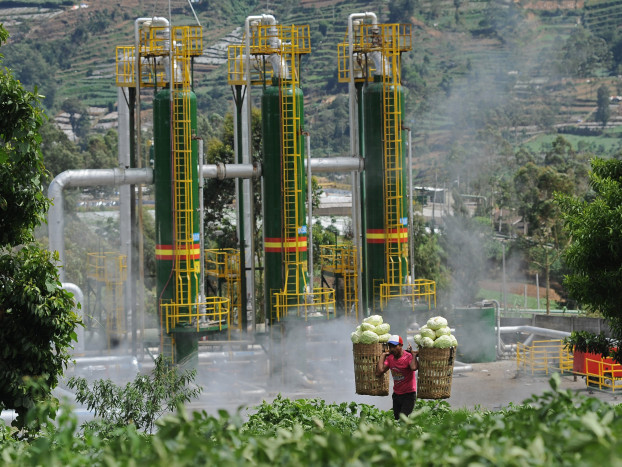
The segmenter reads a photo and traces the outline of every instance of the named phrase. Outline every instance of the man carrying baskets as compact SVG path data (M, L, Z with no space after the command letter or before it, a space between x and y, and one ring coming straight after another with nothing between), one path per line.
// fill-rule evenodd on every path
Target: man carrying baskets
M416 400L416 396L417 386L415 372L418 368L417 352L412 350L411 344L404 352L402 338L397 335L393 335L388 339L389 352L383 352L378 362L376 369L376 375L380 376L390 370L394 381L392 398L393 400L393 410L395 419L399 420L401 412L407 416L413 411Z

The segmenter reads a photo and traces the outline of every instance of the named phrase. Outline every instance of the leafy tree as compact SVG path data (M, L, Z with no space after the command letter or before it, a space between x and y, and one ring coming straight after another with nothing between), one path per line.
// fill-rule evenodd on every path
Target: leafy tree
M507 4L505 2L489 1L485 13L485 17L480 26L488 27L490 32L502 43L511 45L517 43L520 38L521 34L525 34L527 30L527 24L523 20L523 11L513 3Z
M84 159L85 159L85 166L91 169L95 169L115 167L117 165L118 155L117 143L118 141L117 132L114 130L110 130L104 135L99 135L99 134L90 136L87 141Z
M528 162L515 173L515 190L519 204L519 213L523 216L526 253L532 270L544 272L546 297L546 312L550 313L550 302L549 298L551 275L564 247L568 240L562 229L559 207L555 200L555 193L573 194L578 192L584 185L581 158L561 135L554 141L550 150L545 153L544 166L537 165L532 161Z
M43 195L43 183L48 175L44 167L40 146L41 139L39 132L43 118L38 95L25 90L6 68L0 75L0 207L0 322L0 409L9 408L15 409L18 415L15 423L22 428L25 424L24 414L39 400L51 398L50 389L55 387L70 357L68 350L76 336L74 329L79 320L73 311L72 295L62 289L51 253L32 243L34 239L33 230L44 218L50 201ZM0 25L0 44L7 40L8 34ZM42 385L29 384L28 379L42 379Z
M559 59L559 71L566 76L585 77L592 75L597 68L608 68L611 60L611 55L605 41L601 38L594 36L585 28L581 26L577 26L572 32L561 51Z
M522 216L525 223L525 234L533 234L542 229L553 228L557 214L556 206L553 200L555 192L571 193L573 189L573 181L566 173L556 171L552 166L539 166L531 161L518 170L514 177L515 191L518 195L519 203L518 211Z
M45 122L40 129L41 140L41 150L46 169L50 172L50 177L52 178L61 173L67 170L72 170L84 168L84 161L79 149L74 143L70 141L66 134L57 127L52 122Z
M26 89L32 89L40 83L44 83L53 75L53 71L40 51L26 43L18 43L8 46L5 55L5 59L7 64Z
M211 179L206 181L204 189L204 221L206 228L206 233L208 237L216 224L225 233L219 241L228 241L228 244L220 243L219 248L237 248L237 239L235 233L235 227L225 215L225 211L233 202L235 198L235 181L231 179ZM233 115L229 113L225 117L222 128L220 138L210 138L207 142L206 164L224 163L229 164L234 163L234 136ZM258 114L254 113L252 118L257 118Z
M419 1L417 0L395 0L388 3L389 12L389 23L409 23L411 17L414 13L416 7L418 7Z
M175 411L179 406L199 396L202 390L200 387L192 386L196 373L195 369L181 371L175 366L169 367L161 355L156 358L153 372L149 375L139 375L131 382L122 387L115 384L109 379L95 381L91 387L85 378L73 377L68 382L69 387L76 390L76 400L81 403L86 403L88 409L94 411L96 417L102 418L93 422L87 422L84 426L105 436L110 434L114 429L133 424L137 429L152 432L156 421L165 413Z
M336 228L332 225L324 228L319 220L313 224L312 229L313 253L314 274L319 273L321 267L320 260L320 256L322 253L321 247L325 245L334 245L337 238L338 232Z
M565 228L572 240L563 252L563 256L571 272L564 278L564 284L572 297L579 301L581 305L592 311L599 311L608 319L614 338L622 339L622 311L620 307L622 300L622 227L622 161L614 159L608 160L597 158L592 160L590 177L591 187L594 192L594 199L588 200L575 196L558 194L556 199L560 206ZM616 356L617 362L622 362L622 346L618 346Z
M610 104L609 97L609 88L605 85L601 85L597 91L597 109L595 113L595 120L601 123L604 128L606 126L611 114L609 104Z
M445 253L438 240L438 236L432 232L428 232L423 216L416 214L413 218L413 224L410 230L411 240L413 242L414 258L411 259L415 266L415 277L433 280L436 281L437 291L441 292L448 289L450 281L450 274L444 262L445 257Z
M63 111L69 114L69 119L72 129L77 136L81 138L85 138L90 127L90 123L86 104L78 98L71 98L64 101L61 107Z

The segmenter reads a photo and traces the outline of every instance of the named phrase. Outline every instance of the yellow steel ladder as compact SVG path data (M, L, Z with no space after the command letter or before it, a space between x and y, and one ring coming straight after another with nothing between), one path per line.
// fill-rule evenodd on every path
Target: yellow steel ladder
M306 239L306 232L302 235L301 225L299 225L300 214L299 209L305 197L300 185L300 179L304 168L301 163L301 124L297 102L296 92L298 87L297 66L297 36L298 30L295 25L290 27L281 27L281 60L289 69L288 75L282 70L279 82L279 90L281 109L281 140L283 184L283 238L285 279L284 288L285 293L298 293L303 292L306 286L306 261L302 260L301 248Z
M400 80L399 49L394 38L397 33L394 29L400 25L383 25L382 31L383 55L383 131L384 139L383 143L384 181L383 185L385 202L384 213L386 241L385 246L387 282L392 285L401 285L404 280L404 273L407 269L407 244L401 240L408 233L403 232L404 224L402 217L404 198L403 200L402 171L402 134L401 125L402 111L399 90Z
M174 263L175 285L175 303L181 306L190 306L194 301L192 290L198 291L200 271L200 261L196 258L198 250L195 246L193 227L194 212L193 208L192 171L192 143L190 91L191 87L190 66L190 37L188 28L173 28L173 37L174 45L171 58L174 64L171 80L171 120L174 197Z

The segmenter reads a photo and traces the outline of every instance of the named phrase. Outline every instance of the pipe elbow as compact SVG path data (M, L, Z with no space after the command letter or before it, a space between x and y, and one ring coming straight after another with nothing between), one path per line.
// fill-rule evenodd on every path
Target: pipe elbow
M63 191L68 182L71 178L71 170L67 170L59 174L53 179L48 188L48 198L52 199L56 198L60 193L61 195Z

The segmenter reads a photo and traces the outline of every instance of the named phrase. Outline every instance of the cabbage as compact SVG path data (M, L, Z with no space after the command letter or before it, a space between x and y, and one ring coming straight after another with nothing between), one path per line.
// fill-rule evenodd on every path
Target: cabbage
M372 324L367 322L364 322L360 325L361 331L370 331L375 332L376 326Z
M432 347L434 346L434 342L431 338L427 337L422 337L420 347Z
M449 327L447 326L443 326L435 331L436 337L439 337L445 335L450 335L451 333L451 331Z
M437 348L442 348L442 349L446 348L453 347L453 342L450 335L442 335L435 340L433 346Z
M433 329L426 328L421 330L420 331L421 337L424 338L429 338L433 341L436 337L435 331L431 330Z
M383 343L387 343L390 338L391 335L389 333L385 333L378 336L378 342Z
M421 346L421 341L422 337L421 334L415 334L413 340L414 338L414 342L419 346Z
M378 315L372 315L367 318L363 320L363 323L368 323L374 326L377 326L383 323L383 319L382 316Z
M378 325L377 324L375 331L378 335L381 335L386 334L390 332L390 324L388 323L383 323Z
M354 332L351 333L351 341L354 343L359 343L360 341L361 334L356 332Z
M379 337L375 332L367 330L362 333L359 342L363 344L371 344L376 343L379 341Z
M448 336L451 338L452 342L452 346L455 347L459 344L458 343L456 337L453 335Z
M436 316L431 318L427 321L427 326L431 329L436 330L448 324L446 319L440 316Z

